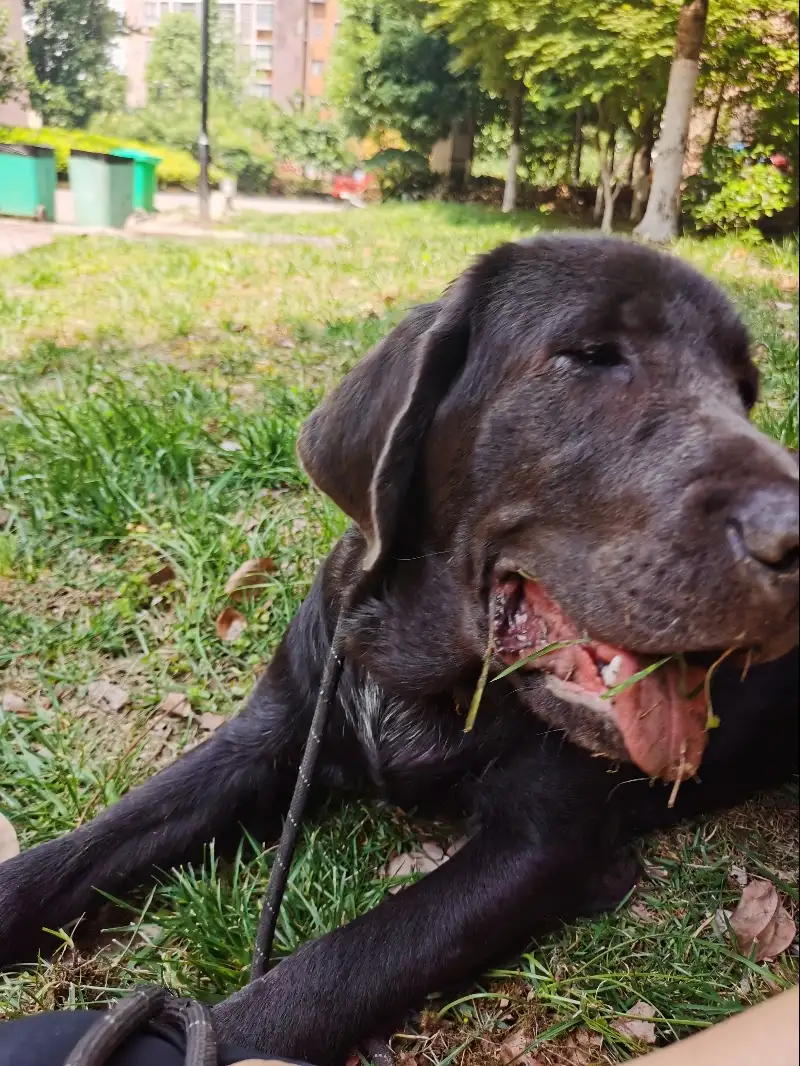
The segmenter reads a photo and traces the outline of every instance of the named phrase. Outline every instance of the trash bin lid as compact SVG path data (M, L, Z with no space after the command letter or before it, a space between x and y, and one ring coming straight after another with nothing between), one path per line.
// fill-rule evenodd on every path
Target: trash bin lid
M54 155L54 149L49 146L32 144L12 143L0 143L0 153L4 154L39 157L48 157Z
M71 157L91 158L104 161L108 164L117 165L130 165L132 161L130 158L124 158L120 156L105 153L86 150L75 149L71 149L70 153Z
M156 165L161 162L161 157L157 157L138 149L121 147L112 150L112 155L129 159L139 162L149 163Z

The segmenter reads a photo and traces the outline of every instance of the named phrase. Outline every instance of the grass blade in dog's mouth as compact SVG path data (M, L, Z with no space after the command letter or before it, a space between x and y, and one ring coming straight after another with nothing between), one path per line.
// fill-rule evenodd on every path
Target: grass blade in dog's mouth
M573 622L535 579L515 574L496 581L493 598L493 646L496 657L506 666L500 677L518 670L537 670L546 675L546 687L560 699L614 722L631 760L650 776L672 781L693 777L700 764L707 741L708 708L705 688L706 670L672 655L647 657L591 638L579 632Z

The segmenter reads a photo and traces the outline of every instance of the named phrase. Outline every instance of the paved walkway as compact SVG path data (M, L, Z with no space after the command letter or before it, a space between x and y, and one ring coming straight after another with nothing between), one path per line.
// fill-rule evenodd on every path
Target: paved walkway
M197 221L197 198L195 194L180 192L158 193L156 197L156 214L140 220L132 219L125 230L91 228L75 226L70 189L58 189L56 195L56 223L0 217L0 258L16 255L49 243L60 236L102 234L131 239L154 237L168 237L182 239L212 239L235 242L246 241L263 244L306 243L329 245L337 243L336 238L280 234L250 234L230 228L204 229ZM312 198L254 197L236 197L235 207L239 211L251 210L276 215L320 214L346 210L347 206L334 201L317 200ZM212 218L220 212L222 204L216 194L212 202Z

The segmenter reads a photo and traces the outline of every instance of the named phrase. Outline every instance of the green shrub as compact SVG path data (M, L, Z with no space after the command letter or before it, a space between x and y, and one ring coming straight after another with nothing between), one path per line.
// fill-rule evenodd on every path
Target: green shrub
M247 128L238 112L232 116L227 111L212 107L209 124L212 161L221 171L235 176L240 190L246 193L263 193L269 189L275 167L273 154L258 130ZM192 100L167 108L163 106L146 107L135 111L102 115L92 123L92 129L102 129L126 140L161 144L182 152L193 161L195 169L199 169L194 157L200 121L199 108Z
M0 142L36 144L45 145L54 148L57 170L60 177L67 178L69 153L72 149L108 153L117 148L135 148L158 157L160 161L156 173L160 186L177 185L189 188L196 186L199 174L199 163L186 151L126 138L112 137L93 132L45 127L38 130L23 128L0 127ZM225 172L218 167L212 167L210 177L216 185Z
M749 229L763 219L777 214L796 202L797 195L791 177L764 159L769 158L770 150L760 146L745 152L724 148L715 149L700 174L688 182L689 214L699 226L723 231Z
M431 171L427 159L418 152L395 149L388 149L379 153L368 161L367 168L375 172L383 200L392 200L396 199L413 200L422 199L432 191L440 180L440 176Z

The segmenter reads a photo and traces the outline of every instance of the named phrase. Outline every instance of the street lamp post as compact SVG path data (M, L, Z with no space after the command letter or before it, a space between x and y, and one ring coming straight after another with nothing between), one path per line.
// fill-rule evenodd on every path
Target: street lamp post
M208 64L209 42L209 0L202 0L201 11L201 83L200 87L201 103L201 124L198 142L198 151L200 168L199 181L199 216L202 223L209 222L209 167L210 147L208 133Z

